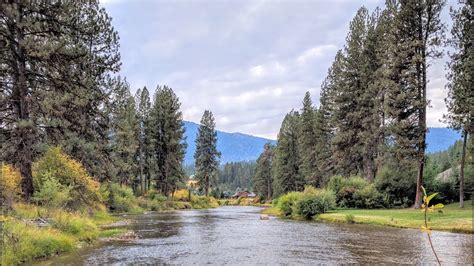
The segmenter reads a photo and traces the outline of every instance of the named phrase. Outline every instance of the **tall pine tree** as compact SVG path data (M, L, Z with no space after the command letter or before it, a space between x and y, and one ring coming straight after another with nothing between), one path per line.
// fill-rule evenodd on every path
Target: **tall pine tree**
M140 187L142 194L150 188L151 176L151 171L153 162L151 160L151 154L152 146L151 148L150 123L150 114L151 106L150 97L148 89L145 86L143 89L139 89L136 94L135 98L137 110L138 128L137 126L138 146L137 155L138 171L140 183Z
M460 207L464 208L464 172L466 157L466 146L469 134L470 136L474 130L473 111L474 101L474 92L473 88L474 80L474 48L473 44L474 28L474 24L473 1L463 1L458 9L451 8L451 17L453 21L451 32L451 37L447 42L455 49L449 55L451 60L448 64L449 70L448 76L449 83L447 84L448 94L446 101L448 109L448 114L444 116L451 127L457 130L461 130L463 135L463 144L460 169L460 182L459 193Z
M391 71L391 78L394 84L387 91L387 114L391 124L391 134L395 144L394 149L395 153L400 160L414 159L417 163L417 169L415 208L420 208L421 202L425 149L426 131L427 85L428 58L437 58L442 55L437 49L442 40L444 27L439 17L445 1L439 0L408 0L398 3L387 3L395 6L396 12L392 29L394 43L391 48L393 63Z
M257 160L256 168L255 170L255 174L253 178L253 183L254 191L260 196L264 197L269 201L272 197L273 191L272 187L273 179L272 165L274 156L274 148L275 147L268 143L264 145L264 150Z
M136 190L138 183L135 177L137 172L135 157L138 146L138 136L136 135L138 125L137 121L135 103L134 99L131 95L128 83L125 80L118 83L113 98L113 111L111 116L112 130L111 139L113 167L115 181L121 184L130 185Z
M66 1L52 3L46 2L0 2L0 35L6 40L5 45L0 51L0 80L1 84L0 98L2 109L0 116L2 146L1 159L16 164L22 175L22 188L24 196L27 200L33 192L32 171L32 162L41 151L40 143L62 144L71 155L83 162L91 173L100 177L106 175L101 159L106 160L106 137L107 120L104 110L110 90L108 86L110 74L119 70L118 36L111 25L110 18L97 1L80 2Z
M194 156L196 173L195 175L198 181L199 186L206 196L208 196L210 187L216 182L218 171L220 153L217 149L217 133L215 127L216 126L212 112L206 109L201 119L196 140L196 150Z
M292 191L301 191L304 189L305 181L300 168L300 161L299 142L298 138L299 132L300 117L299 113L295 111L292 111L286 115L282 123L278 136L277 145L275 149L275 162L274 166L275 168L274 195L280 195Z
M307 183L316 186L320 186L321 180L321 176L318 170L317 163L317 149L316 145L318 136L315 133L315 122L316 114L311 98L310 93L306 91L303 101L303 107L301 111L301 119L300 130L301 130L299 138L301 165L301 172Z
M153 106L150 112L150 127L151 152L152 156L151 161L155 162L153 171L158 190L164 195L168 195L176 189L183 180L185 173L182 165L184 158L186 147L185 138L184 134L185 130L179 100L173 90L166 86L158 86L155 94Z

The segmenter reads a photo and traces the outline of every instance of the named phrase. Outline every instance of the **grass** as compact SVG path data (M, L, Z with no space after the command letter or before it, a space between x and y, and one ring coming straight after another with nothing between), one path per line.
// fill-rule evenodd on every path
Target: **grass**
M76 246L77 239L71 235L65 234L58 229L50 228L39 228L15 219L8 219L4 224L4 236L5 245L3 248L2 265L15 265L38 258L49 256L60 253L70 251Z
M351 217L350 222L362 224L371 224L389 226L403 228L420 228L423 223L424 219L422 211L409 208L410 209L378 209L374 210L362 209L340 209L319 215L316 219L321 221L338 222L342 223L347 222L347 217ZM429 214L429 221L430 227L434 230L468 233L474 233L473 224L473 213L472 200L465 202L465 208L459 208L457 203L450 204L441 209L442 213L435 211Z
M270 207L263 209L261 213L264 214L270 215L273 216L281 216L281 214L280 210L276 207Z
M2 250L1 265L16 265L39 258L46 257L70 251L82 245L91 243L97 239L103 237L108 237L123 233L123 229L101 229L100 225L111 223L116 221L117 219L106 212L105 209L91 210L80 212L68 212L61 209L50 209L34 205L19 203L13 204L13 209L9 215L0 217L3 222L3 239L4 243ZM38 227L32 220L41 218L47 221L49 225L42 227Z
M85 244L89 244L100 238L108 238L127 232L123 229L111 228L102 228L102 226L116 222L117 218L113 216L102 205L79 212L71 212L61 209L52 209L31 204L15 203L9 215L0 215L0 220L3 224L3 230L4 244L1 250L2 254L0 265L16 265L36 259L50 256L70 251ZM135 203L130 205L127 213L141 213L145 210L159 211L195 208L195 209L214 208L219 206L217 200L211 197L193 196L192 202L170 201L160 201L141 198ZM44 227L37 227L33 221L39 218L46 220L49 225Z
M416 210L411 208L405 209L339 209L318 215L315 219L321 221L344 223L370 224L396 227L401 228L420 228L424 222L424 217L420 210ZM464 233L474 233L473 224L473 206L472 200L465 202L465 207L462 209L458 207L459 203L454 203L447 205L442 210L442 214L435 211L429 214L429 221L430 227L434 230L446 231ZM280 210L276 207L265 208L261 213L276 216L281 216Z
M99 238L107 238L119 235L124 233L128 230L121 228L112 228L110 229L106 229L102 230L99 234Z

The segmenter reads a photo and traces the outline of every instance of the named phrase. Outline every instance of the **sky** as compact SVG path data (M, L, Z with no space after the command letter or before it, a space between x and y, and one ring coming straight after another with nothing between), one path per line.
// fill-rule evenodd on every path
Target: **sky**
M349 27L349 23L362 5L372 11L378 6L382 7L384 1L316 0L277 1L185 0L172 1L168 0L103 0L102 4L113 19L112 23L120 36L122 63L121 74L130 84L133 93L144 86L153 92L157 85L167 85L173 89L181 101L184 120L199 122L204 110L210 109L216 118L217 129L228 132L239 132L272 139L276 139L283 117L292 109L301 109L304 92L309 91L316 106L319 105L320 86L327 73L337 51L343 47ZM444 100L446 96L445 58L431 62L428 73L429 81L427 94L430 104L427 115L428 127L444 127L440 120L446 111ZM443 18L447 20L448 16L444 13Z

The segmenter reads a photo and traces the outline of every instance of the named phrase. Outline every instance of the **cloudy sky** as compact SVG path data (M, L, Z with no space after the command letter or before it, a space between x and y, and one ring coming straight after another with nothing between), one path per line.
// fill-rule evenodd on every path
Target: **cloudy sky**
M344 44L350 21L362 4L372 11L377 6L382 6L384 1L317 0L283 1L203 1L106 0L101 2L113 18L113 24L120 36L122 63L121 75L126 77L134 92L143 85L154 91L157 84L171 86L181 100L185 120L198 122L205 109L213 110L218 129L229 132L240 132L275 139L284 116L291 109L299 109L305 92L310 91L314 102L318 106L320 86L336 53ZM428 116L428 126L444 126L439 120L445 111L444 99L445 95L444 60L432 62L427 96L431 101Z

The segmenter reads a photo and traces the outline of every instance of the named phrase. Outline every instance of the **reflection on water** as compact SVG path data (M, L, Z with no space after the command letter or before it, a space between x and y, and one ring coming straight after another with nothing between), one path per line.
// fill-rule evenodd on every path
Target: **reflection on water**
M430 264L436 262L432 254L426 236L418 230L359 225L337 224L297 221L272 218L268 220L259 220L259 207L223 207L218 209L182 211L168 213L127 216L135 222L127 227L139 234L140 239L128 242L114 242L104 243L46 261L35 263L43 265L79 265L90 264L94 265L113 264L117 265L140 264L301 264L328 263L393 263ZM472 254L473 236L465 234L456 234L444 232L433 232L433 240L443 264L472 264Z

